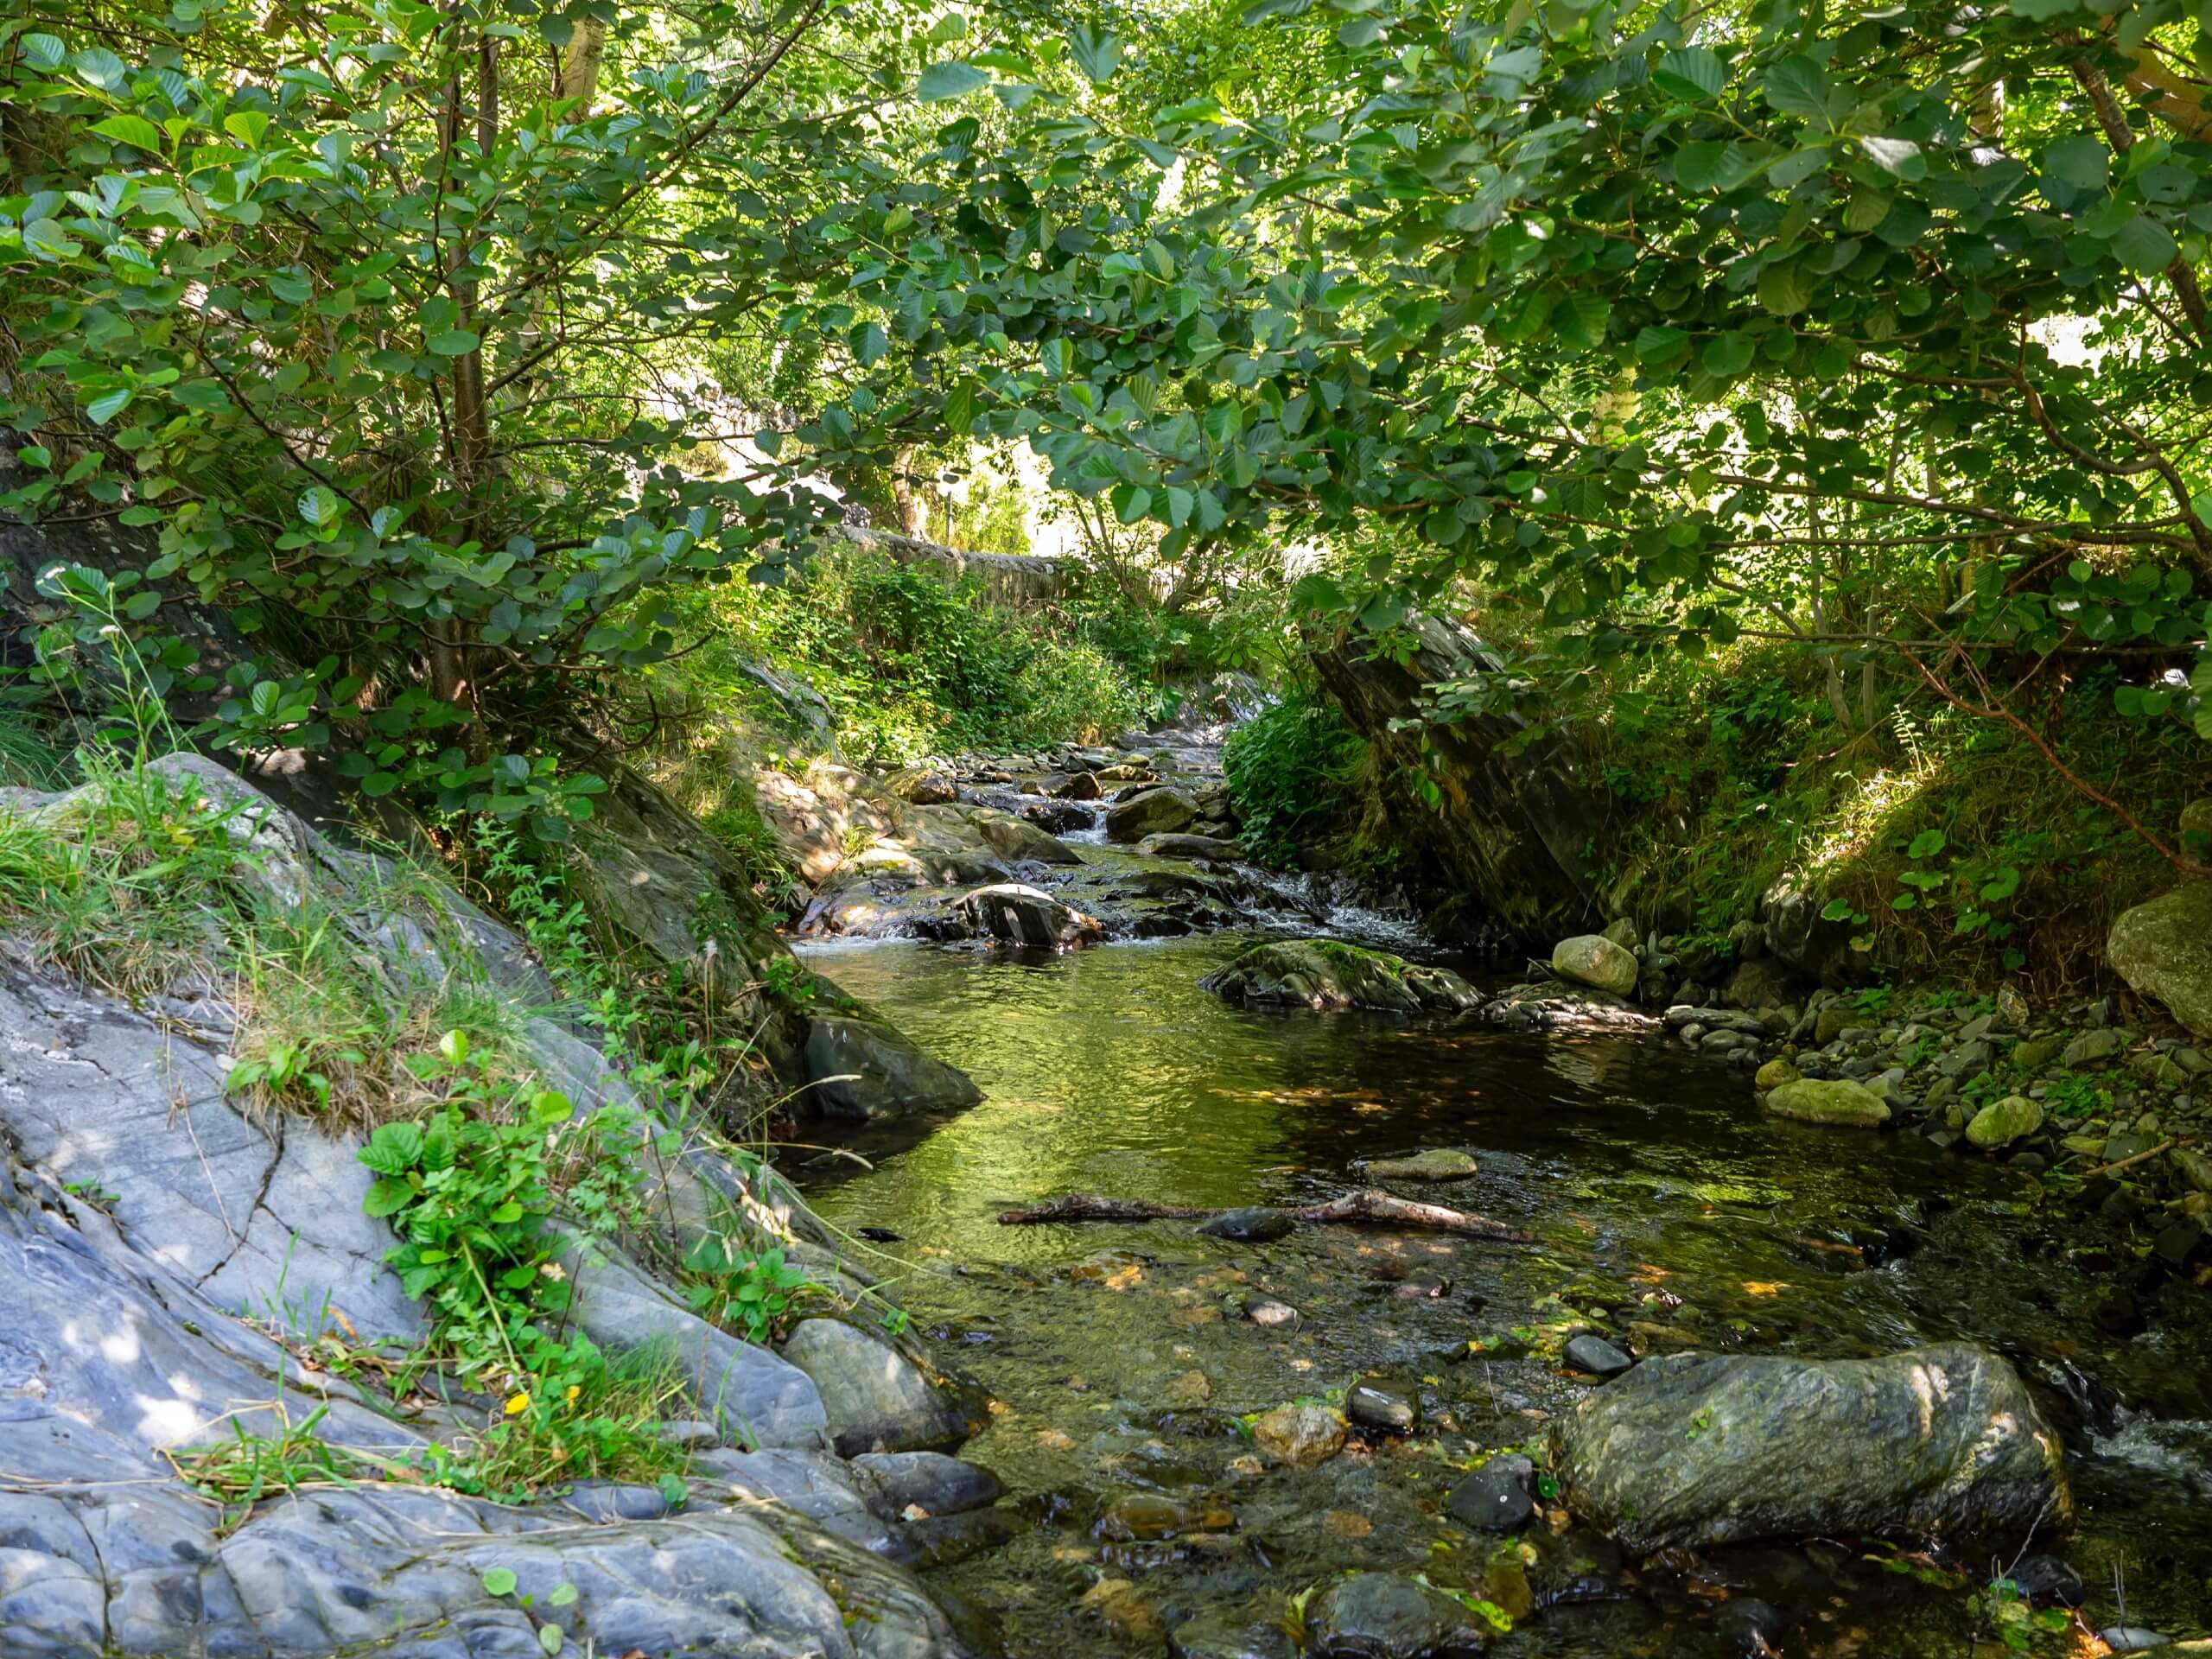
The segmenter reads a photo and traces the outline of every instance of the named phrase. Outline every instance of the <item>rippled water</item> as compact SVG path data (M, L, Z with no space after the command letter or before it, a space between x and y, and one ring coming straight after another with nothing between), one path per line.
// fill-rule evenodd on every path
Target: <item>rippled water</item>
M1958 1655L1974 1631L1964 1589L1992 1564L1960 1560L1954 1588L1927 1585L1857 1538L1651 1564L1622 1561L1601 1538L1540 1525L1516 1561L1439 1518L1442 1496L1476 1450L1532 1442L1584 1386L1548 1356L1580 1319L1691 1335L1706 1345L1853 1356L1960 1337L2003 1348L2042 1390L2069 1443L2083 1527L2065 1551L2092 1586L2091 1618L2110 1623L2113 1568L2124 1574L2130 1622L2188 1637L2212 1625L2211 1484L2212 1296L2049 1214L2028 1178L1908 1140L1791 1125L1761 1115L1742 1076L1656 1040L1230 1010L1195 985L1244 941L1220 934L1027 959L910 944L814 950L810 959L983 1086L986 1102L860 1169L828 1159L796 1172L832 1222L898 1233L880 1264L942 1355L988 1387L1000 1412L967 1452L1029 1499L1042 1524L1001 1549L938 1570L938 1586L994 1611L1014 1656L1153 1654L1183 1618L1230 1605L1281 1614L1302 1587L1348 1566L1389 1568L1496 1594L1602 1587L1617 1599L1554 1605L1524 1620L1497 1652L1573 1656L1732 1652L1715 1619L1729 1597L1757 1595L1786 1610L1789 1654ZM1482 1160L1479 1180L1435 1195L1536 1234L1535 1249L1333 1227L1262 1247L1215 1242L1179 1224L1005 1228L1000 1210L1073 1191L1209 1206L1309 1201L1357 1184L1355 1161L1426 1146L1464 1146ZM1408 1440L1357 1446L1313 1472L1260 1467L1234 1418L1372 1376L1418 1394L1427 1421ZM1228 1509L1236 1524L1174 1542L1119 1544L1093 1535L1099 1509L1126 1492L1162 1493ZM2091 1315L2116 1284L2131 1287L2151 1318L2143 1334L2107 1334ZM1295 1325L1270 1331L1244 1319L1240 1301L1259 1294L1296 1306Z

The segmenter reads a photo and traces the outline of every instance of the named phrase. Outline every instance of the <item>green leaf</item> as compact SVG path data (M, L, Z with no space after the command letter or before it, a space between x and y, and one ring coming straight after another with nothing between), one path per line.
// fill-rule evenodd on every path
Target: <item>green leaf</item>
M1801 55L1782 60L1769 68L1761 80L1761 90L1768 103L1778 111L1823 127L1827 126L1827 107L1830 85L1825 68L1810 58Z
M454 328L437 334L427 340L428 349L434 354L444 357L460 357L476 350L481 343L479 334L472 331Z
M1689 338L1686 330L1668 325L1653 325L1640 329L1637 337L1636 348L1638 359L1647 363L1662 362L1673 359L1687 346Z
M151 123L136 115L118 114L93 124L91 130L111 140L156 155L162 154L164 148L161 133Z
M412 1202L415 1196L411 1185L404 1179L386 1178L378 1179L372 1185L363 1202L364 1212L371 1217L384 1218L397 1213Z
M879 323L871 321L855 328L849 337L849 343L855 358L863 367L871 367L884 357L889 346L885 332Z
M537 1634L538 1643L547 1656L556 1656L561 1652L565 1640L564 1633L561 1627L550 1624L540 1626Z
M493 1567L482 1574L482 1584L486 1592L495 1597L503 1597L512 1594L517 1587L518 1580L516 1573L511 1569L505 1567Z
M1115 34L1085 24L1068 36L1068 44L1078 67L1090 82L1102 85L1113 76L1122 53L1122 43Z
M1804 311L1810 303L1813 280L1802 261L1795 259L1767 264L1760 270L1757 283L1757 296L1761 306L1777 316L1790 316Z
M86 416L95 425L103 425L129 405L134 397L134 388L126 386L111 391L92 400L86 406Z
M548 1605L556 1607L567 1606L575 1602L579 1592L576 1586L571 1582L564 1582L554 1589L548 1597Z
M1676 152L1673 162L1677 183L1684 189L1694 194L1713 189L1724 193L1741 186L1757 169L1740 147L1732 142L1698 141L1682 145Z
M1726 83L1726 71L1719 57L1711 48L1700 47L1669 52L1651 72L1652 85L1670 96L1703 102L1717 97Z
M2179 257L2179 245L2172 235L2158 221L2139 212L2114 233L2110 243L2113 253L2125 269L2139 275L2151 275L2164 270Z
M42 71L49 71L58 67L67 59L67 48L65 41L49 34L34 33L22 35L19 44L23 59L35 67Z
M298 499L297 508L302 521L317 529L337 521L342 512L342 502L334 491L325 485L318 484L303 492Z
M1859 139L1861 149L1878 167L1908 183L1925 179L1928 166L1919 144L1912 140L1878 135L1868 135Z
M1930 829L1921 832L1914 837L1906 849L1907 856L1916 861L1933 856L1943 850L1947 843L1947 836L1939 830Z
M917 84L917 96L922 103L948 101L976 91L988 83L988 74L965 61L949 60L932 64L923 71Z
M2045 153L2042 163L2044 173L2082 192L2104 189L2109 176L2111 154L2107 145L2094 136L2076 133L2055 142Z

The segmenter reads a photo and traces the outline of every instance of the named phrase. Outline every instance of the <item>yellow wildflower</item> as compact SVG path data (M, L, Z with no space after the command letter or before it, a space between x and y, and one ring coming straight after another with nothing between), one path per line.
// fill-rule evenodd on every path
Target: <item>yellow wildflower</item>
M526 1391L518 1391L507 1399L505 1405L505 1414L510 1417L520 1414L530 1408L531 1397Z
M572 1384L566 1389L565 1400L566 1404L572 1408L576 1404L580 1393L580 1386Z

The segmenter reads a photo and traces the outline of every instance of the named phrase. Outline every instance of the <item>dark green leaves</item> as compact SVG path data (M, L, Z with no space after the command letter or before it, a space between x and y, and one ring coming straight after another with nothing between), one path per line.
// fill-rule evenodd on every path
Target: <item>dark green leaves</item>
M1709 48L1699 47L1669 52L1650 72L1653 86L1671 96L1693 101L1708 101L1718 97L1726 84L1726 71L1719 56Z
M1070 50L1079 69L1093 84L1103 85L1112 77L1119 63L1123 48L1119 38L1110 32L1085 24L1069 36Z
M1789 58L1770 67L1761 78L1760 89L1767 102L1781 112L1825 128L1830 86L1827 72L1817 62L1805 56Z
M2163 271L2179 257L2180 248L2174 237L2159 223L2145 213L2137 213L2113 235L2111 245L2113 255L2126 269L2140 276Z
M2043 171L2075 191L2086 192L2103 190L2108 178L2111 156L2108 147L2101 137L2079 132L2057 140L2044 153Z

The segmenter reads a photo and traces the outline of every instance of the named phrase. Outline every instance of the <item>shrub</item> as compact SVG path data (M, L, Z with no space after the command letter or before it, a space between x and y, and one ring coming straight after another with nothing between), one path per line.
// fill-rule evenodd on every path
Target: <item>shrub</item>
M1294 863L1300 845L1329 829L1351 806L1367 759L1367 747L1332 704L1304 691L1294 691L1232 730L1223 751L1226 782L1242 823L1241 839L1255 857L1274 863Z

